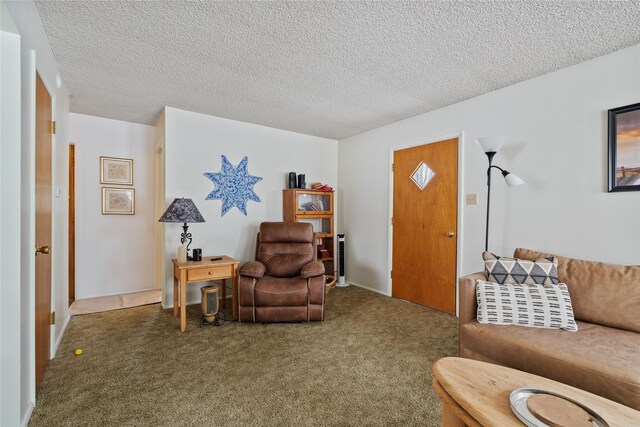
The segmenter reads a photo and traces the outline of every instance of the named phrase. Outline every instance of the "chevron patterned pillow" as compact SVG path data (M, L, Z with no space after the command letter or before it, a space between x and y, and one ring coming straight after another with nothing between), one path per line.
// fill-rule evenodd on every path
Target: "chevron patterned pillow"
M570 297L567 286L563 283L548 286L537 284L530 285L516 284L500 284L477 280L476 284L477 310L477 319L479 323L500 324L509 324L533 327L557 329L563 329L573 332L577 331L578 327L575 321Z
M558 261L556 257L540 258L534 261L525 260L507 257L501 257L485 250L483 257L488 281L503 284L539 284L550 285L559 283L557 272L557 265Z

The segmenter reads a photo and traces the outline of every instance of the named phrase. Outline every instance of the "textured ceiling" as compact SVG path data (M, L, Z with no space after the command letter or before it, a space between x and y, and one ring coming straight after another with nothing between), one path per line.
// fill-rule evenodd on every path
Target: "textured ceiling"
M72 95L70 109L74 112L154 125L160 111L165 105L232 119L331 138L339 139L460 101L639 43L640 39L640 2L439 2L369 1L267 2L229 1L220 2L36 1L37 7L64 81Z

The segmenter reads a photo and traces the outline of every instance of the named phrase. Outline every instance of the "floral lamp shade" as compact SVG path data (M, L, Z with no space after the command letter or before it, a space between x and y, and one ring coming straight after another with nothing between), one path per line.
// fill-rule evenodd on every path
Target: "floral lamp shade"
M205 220L191 199L183 198L175 198L159 220L159 222L186 223L198 223L205 222Z

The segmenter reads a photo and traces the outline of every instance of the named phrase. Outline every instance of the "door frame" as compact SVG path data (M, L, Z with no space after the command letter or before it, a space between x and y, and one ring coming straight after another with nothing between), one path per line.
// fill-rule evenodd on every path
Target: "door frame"
M68 292L67 299L69 308L75 300L75 255L76 229L75 225L76 221L75 208L75 183L76 179L75 166L76 161L75 148L75 143L69 143L68 146L68 205L68 216L67 220L68 226L67 234L68 242L68 258L67 262L68 268Z
M0 43L2 51L2 62L0 76L0 86L2 93L0 112L2 123L0 167L2 174L0 189L2 224L0 228L2 252L0 256L0 268L2 275L2 306L0 310L0 320L2 339L0 354L0 393L2 397L2 407L0 411L0 425L19 425L23 422L20 391L23 383L21 371L23 361L27 356L23 351L23 330L21 323L23 319L22 306L24 289L21 282L23 275L22 265L25 249L22 230L28 224L22 216L22 190L20 185L15 185L15 175L17 174L19 184L23 173L22 143L26 137L24 130L22 114L24 102L21 60L23 53L21 36L13 26L11 15L8 13L6 26L4 20L0 28ZM1 4L1 13L5 14L5 5Z
M164 135L162 135L155 148L154 153L155 170L154 173L154 218L160 218L163 214L165 209L165 188L164 184L165 174L165 158ZM162 290L162 308L166 307L164 288L165 276L164 228L163 223L156 221L154 225L154 290Z
M458 192L457 205L456 256L456 316L459 316L459 303L458 280L461 276L461 272L463 257L463 244L461 236L461 230L463 230L463 216L464 202L463 185L464 171L463 167L464 153L463 149L465 137L464 131L445 134L434 137L430 137L393 146L389 149L389 161L388 170L389 176L388 223L388 252L387 283L386 296L392 296L392 281L391 274L393 262L393 226L392 222L393 212L394 193L393 184L394 174L393 170L394 156L394 152L399 150L416 147L455 138L458 138L458 153L457 164L458 168L457 187Z

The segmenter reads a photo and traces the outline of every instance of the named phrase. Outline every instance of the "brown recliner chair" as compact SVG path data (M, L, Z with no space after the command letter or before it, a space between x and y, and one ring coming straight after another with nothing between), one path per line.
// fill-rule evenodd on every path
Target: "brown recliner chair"
M238 293L238 322L283 322L320 321L324 320L325 283L324 266L317 258L314 233L310 223L263 222L260 226L256 251L256 261L250 261L242 265L239 270Z

